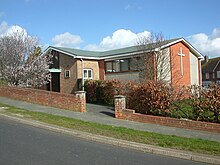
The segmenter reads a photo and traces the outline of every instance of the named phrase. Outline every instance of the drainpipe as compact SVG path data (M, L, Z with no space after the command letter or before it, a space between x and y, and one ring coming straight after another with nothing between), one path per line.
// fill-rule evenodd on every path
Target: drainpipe
M81 60L82 74L82 91L84 91L84 65L82 57L80 60Z

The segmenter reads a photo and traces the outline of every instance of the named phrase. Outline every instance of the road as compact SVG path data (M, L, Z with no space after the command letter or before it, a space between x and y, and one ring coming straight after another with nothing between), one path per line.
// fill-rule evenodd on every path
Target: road
M4 165L66 165L71 164L78 165L139 165L143 164L150 165L161 165L159 164L168 165L201 165L204 163L201 163L168 157L146 153L139 152L132 150L99 143L90 141L83 140L65 135L30 126L26 125L10 120L0 117L0 164Z

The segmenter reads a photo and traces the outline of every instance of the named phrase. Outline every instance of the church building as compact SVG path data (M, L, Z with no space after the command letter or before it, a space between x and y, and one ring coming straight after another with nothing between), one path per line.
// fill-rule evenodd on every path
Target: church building
M151 70L154 74L153 76L157 79L161 79L174 86L187 86L195 84L200 86L202 82L201 61L203 58L202 54L186 40L183 38L178 38L176 39L167 40L158 44L154 43L145 46L141 48L140 46L134 46L108 51L91 51L68 48L50 46L45 50L43 54L51 53L53 56L53 64L50 68L51 80L48 85L47 90L64 93L73 93L78 90L81 89L84 81L89 79L96 80L111 80L115 79L123 81L132 81L139 82L143 80L145 76L149 76ZM145 63L142 57L146 54L152 56L153 61L151 69L145 65L145 71L143 65L141 70L138 66ZM158 60L159 55L164 58L160 61Z

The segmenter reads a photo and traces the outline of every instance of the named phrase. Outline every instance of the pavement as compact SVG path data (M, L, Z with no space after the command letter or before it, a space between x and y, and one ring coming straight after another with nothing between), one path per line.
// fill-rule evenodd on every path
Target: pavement
M183 129L172 127L163 126L152 124L143 123L121 120L114 118L114 109L113 107L98 105L91 104L87 104L87 112L85 113L75 112L62 109L45 106L34 104L16 100L9 99L4 97L0 97L0 102L5 104L32 111L41 112L82 120L115 126L120 126L130 128L137 130L152 132L163 134L171 135L175 135L183 137L198 138L220 142L220 134L193 130ZM96 135L74 130L72 130L40 122L27 119L22 119L18 117L10 116L2 114L1 113L0 117L6 117L10 119L14 120L37 127L48 129L53 131L62 133L86 139L119 146L127 148L131 148L136 150L169 156L176 157L184 159L197 161L214 164L220 164L220 157L194 153L177 150L148 145L122 140Z

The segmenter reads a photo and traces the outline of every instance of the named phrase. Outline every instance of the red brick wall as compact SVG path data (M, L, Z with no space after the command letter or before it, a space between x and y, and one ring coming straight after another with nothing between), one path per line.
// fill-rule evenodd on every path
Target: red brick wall
M101 80L105 80L105 67L104 60L100 60L99 62L98 60L99 70L99 79Z
M126 110L122 110L120 115L117 116L117 118L127 120L141 122L145 123L149 123L167 126L176 127L181 128L198 130L214 132L220 133L220 124L214 123L202 122L198 121L184 120L166 117L162 117L158 116L147 115L135 113L135 111L134 110L124 109Z
M205 122L186 120L182 120L174 118L164 117L148 115L136 113L135 112L134 110L126 109L125 105L126 101L124 96L122 96L118 95L120 96L115 96L115 118L133 121L145 123L149 123L167 126L176 127L181 128L198 130L214 132L220 133L220 124L214 123Z
M171 66L171 77L172 85L175 86L180 86L184 85L186 86L191 85L190 72L190 56L189 49L182 43L180 42L176 44L171 46L170 48ZM182 53L186 55L183 58L182 56L183 68L183 75L181 75L180 62L180 56L177 54L180 53L180 47L182 47Z
M32 103L54 107L70 110L82 112L86 111L85 110L85 98L81 97L80 98L77 94L76 96L72 94L66 94L54 92L47 91L35 89L25 88L12 87L4 86L0 86L0 96L6 97L18 100L26 101Z

